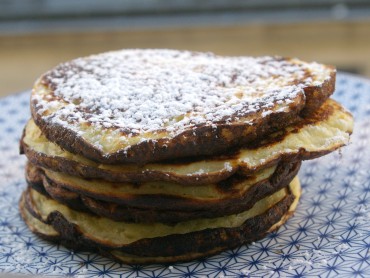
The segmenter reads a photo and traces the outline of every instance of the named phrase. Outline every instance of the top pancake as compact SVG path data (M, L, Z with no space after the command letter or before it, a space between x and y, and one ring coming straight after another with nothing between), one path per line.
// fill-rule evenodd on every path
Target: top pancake
M33 119L50 141L73 153L78 154L95 161L108 164L125 163L144 164L150 162L182 157L217 154L236 146L246 143L297 121L300 115L309 114L317 109L330 95L334 90L335 70L331 67L315 63L307 63L299 60L276 57L222 57L207 53L167 50L123 50L78 59L59 65L41 77L35 84L31 99L31 108Z

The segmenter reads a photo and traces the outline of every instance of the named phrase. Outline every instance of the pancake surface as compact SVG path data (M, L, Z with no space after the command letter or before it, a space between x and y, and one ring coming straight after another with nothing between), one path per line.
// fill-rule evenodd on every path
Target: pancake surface
M230 148L256 139L275 130L297 121L300 114L308 114L317 109L334 91L335 69L320 64L303 62L297 59L286 59L279 57L222 57L207 53L166 50L123 50L77 59L58 66L41 77L35 84L31 99L31 110L33 118L48 139L73 153L107 164L128 163L144 164L153 161L193 156L218 154Z

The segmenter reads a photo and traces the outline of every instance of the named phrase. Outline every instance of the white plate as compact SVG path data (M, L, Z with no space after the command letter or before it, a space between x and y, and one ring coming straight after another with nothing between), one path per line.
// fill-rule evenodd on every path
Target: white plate
M119 264L93 253L81 252L74 253L64 247L51 244L38 238L29 231L18 214L18 200L22 191L26 186L24 175L25 156L18 156L18 142L24 125L29 116L29 92L8 97L0 100L0 272L88 277L271 277L300 277L304 276L327 277L347 277L351 276L370 277L370 96L370 80L346 74L338 74L337 89L334 97L354 113L356 123L351 145L339 152L311 161L305 162L300 172L303 189L302 198L295 214L287 223L276 232L253 244L224 252L218 255L202 260L170 265L155 265L143 266Z

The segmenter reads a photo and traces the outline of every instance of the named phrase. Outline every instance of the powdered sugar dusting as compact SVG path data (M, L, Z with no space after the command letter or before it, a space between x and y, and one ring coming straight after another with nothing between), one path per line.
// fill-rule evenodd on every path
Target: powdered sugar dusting
M60 65L45 75L42 80L54 90L52 96L33 93L33 99L37 101L36 112L41 115L46 109L53 112L47 116L50 120L71 128L71 122L89 122L93 126L100 129L111 128L133 135L141 133L163 130L173 135L193 126L205 124L211 125L220 121L232 121L256 111L267 111L277 102L283 111L296 95L303 94L302 87L311 85L322 77L329 78L330 73L326 67L316 64L311 67L315 70L311 76L305 75L306 63L293 60L289 61L275 57L222 57L207 53L197 53L185 51L165 50L123 50L78 59ZM266 116L270 112L263 112L261 116Z

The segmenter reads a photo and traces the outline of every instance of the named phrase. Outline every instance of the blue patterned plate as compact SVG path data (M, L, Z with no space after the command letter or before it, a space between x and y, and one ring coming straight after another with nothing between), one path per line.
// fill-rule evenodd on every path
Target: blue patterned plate
M18 156L18 142L24 125L29 117L29 92L0 99L0 272L10 273L41 274L50 276L101 277L299 277L307 276L324 277L370 277L370 114L370 80L346 74L338 74L337 89L334 97L345 105L354 114L356 122L351 144L343 150L316 160L305 162L300 173L303 190L302 198L294 216L276 232L257 242L202 260L170 265L154 265L144 266L119 264L93 253L81 252L75 253L61 246L53 245L38 238L29 231L18 214L18 200L22 191L26 186L24 175L25 156Z

